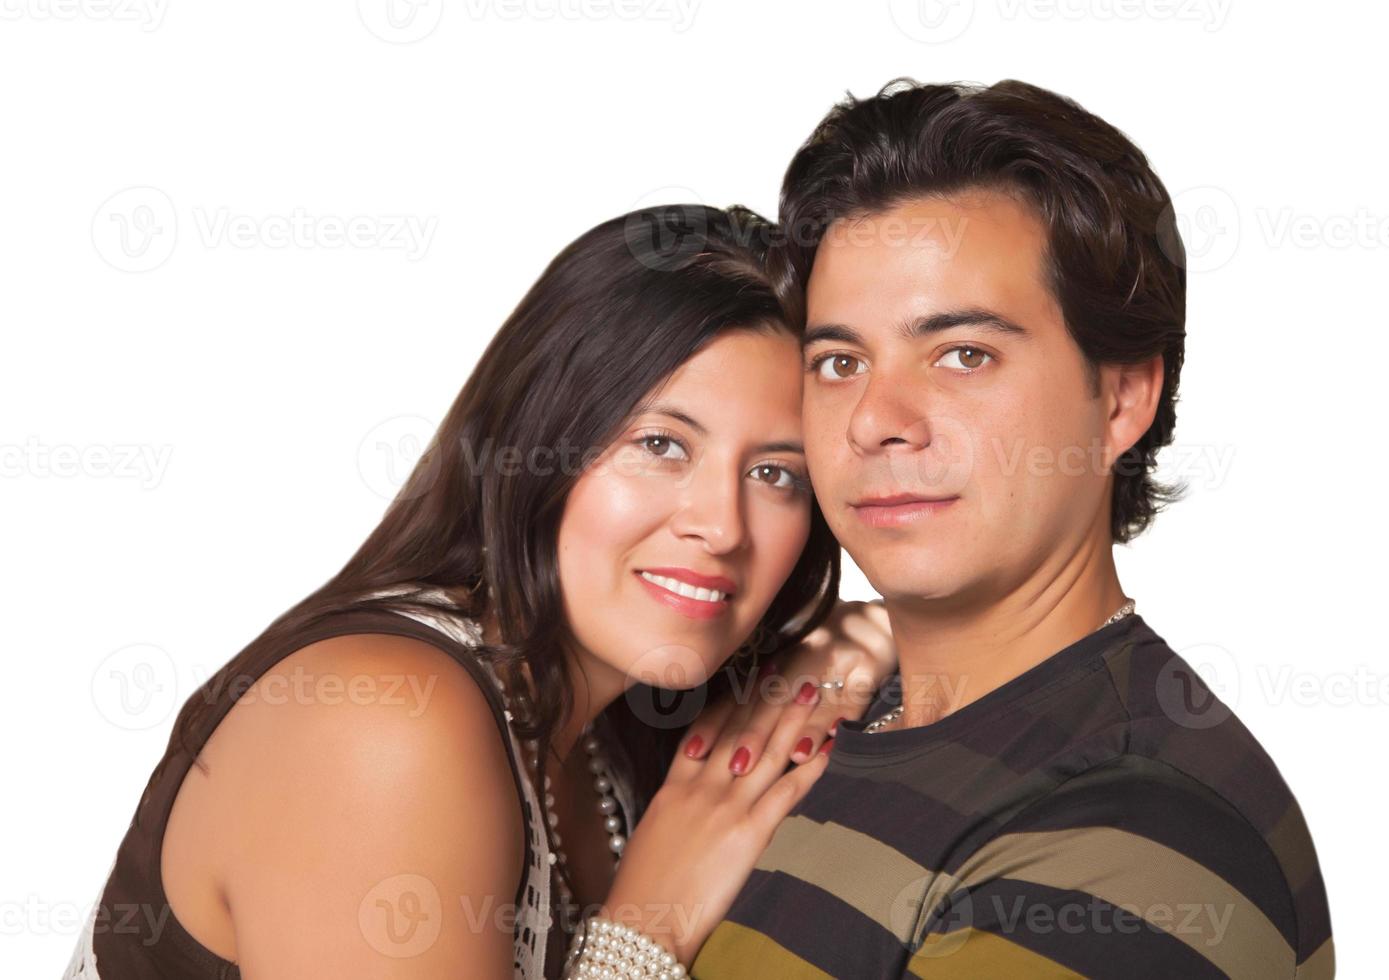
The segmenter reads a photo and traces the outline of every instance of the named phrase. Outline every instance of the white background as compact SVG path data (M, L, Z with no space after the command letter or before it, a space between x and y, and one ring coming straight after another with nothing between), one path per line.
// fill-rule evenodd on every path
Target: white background
M1383 7L1218 0L960 0L750 3L727 0L426 0L389 21L384 3L0 0L0 302L4 373L0 389L0 601L3 605L5 787L0 812L0 976L58 976L184 698L279 613L338 569L369 530L496 327L560 246L597 222L651 201L741 202L773 215L782 169L815 122L847 90L866 96L898 74L924 81L1024 79L1070 95L1132 135L1174 194L1191 254L1187 356L1176 446L1164 456L1165 474L1187 477L1193 492L1118 556L1123 585L1149 623L1197 664L1269 750L1299 798L1322 859L1343 977L1376 976L1382 916L1373 882L1385 880L1382 773L1389 678L1381 635L1386 334L1383 295L1389 239L1383 128ZM871 595L861 576L849 575L845 596ZM143 700L120 701L121 676Z

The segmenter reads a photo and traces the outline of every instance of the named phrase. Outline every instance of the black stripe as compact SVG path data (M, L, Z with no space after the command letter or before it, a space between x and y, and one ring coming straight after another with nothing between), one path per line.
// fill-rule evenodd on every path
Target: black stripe
M883 926L825 890L784 873L755 869L725 918L758 931L791 952L834 977L899 977L909 959L907 947Z

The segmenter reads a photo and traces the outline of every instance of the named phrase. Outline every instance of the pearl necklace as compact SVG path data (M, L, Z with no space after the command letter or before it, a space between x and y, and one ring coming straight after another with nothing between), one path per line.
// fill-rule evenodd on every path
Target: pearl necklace
M558 828L558 816L553 809L555 802L550 774L541 772L537 739L523 739L531 782L538 794L543 793L549 864L555 871L553 878L560 900L560 906L566 920L566 927L571 931L577 926L579 918L565 874L559 872L568 867ZM592 723L587 723L581 731L580 740L588 756L587 767L593 778L592 786L597 797L597 811L604 816L604 828L609 833L608 846L614 857L614 864L618 864L626 844L618 802L614 794L610 770ZM513 697L498 676L497 685L508 708L503 712L509 725L514 724ZM530 699L522 692L514 697L516 709L529 710Z
M905 704L901 703L879 718L865 726L863 730L863 734L873 734L881 731L901 717L904 711ZM1119 610L1096 628L1097 631L1115 622L1132 613L1135 608L1134 600L1128 600Z

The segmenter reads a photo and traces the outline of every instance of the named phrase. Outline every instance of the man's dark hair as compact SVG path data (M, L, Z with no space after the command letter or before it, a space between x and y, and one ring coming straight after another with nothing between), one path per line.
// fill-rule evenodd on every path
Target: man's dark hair
M968 189L993 189L1018 194L1035 209L1047 231L1046 273L1068 329L1087 361L1092 394L1097 395L1099 363L1137 363L1161 353L1165 378L1154 422L1139 441L1115 461L1111 524L1112 538L1122 544L1143 531L1166 504L1181 499L1186 487L1159 483L1152 477L1158 450L1172 441L1185 334L1185 259L1169 195L1140 150L1122 132L1061 95L1019 81L1006 80L987 87L959 83L925 85L899 77L865 100L849 96L828 113L794 156L783 181L780 203L780 239L774 263L779 288L796 327L804 326L804 291L820 240L832 221L877 215L913 198L950 195Z

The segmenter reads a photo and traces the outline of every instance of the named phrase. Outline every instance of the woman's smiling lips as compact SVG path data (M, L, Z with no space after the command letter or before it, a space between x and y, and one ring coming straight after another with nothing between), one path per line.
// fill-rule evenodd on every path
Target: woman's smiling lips
M725 577L703 575L686 568L657 568L639 569L634 572L640 582L653 597L686 617L694 619L711 619L724 614L729 608L732 595L736 589L735 583Z
M852 504L851 508L861 521L871 527L894 527L903 525L943 511L959 498L955 496L935 498L911 494L897 494L895 495L864 498Z

